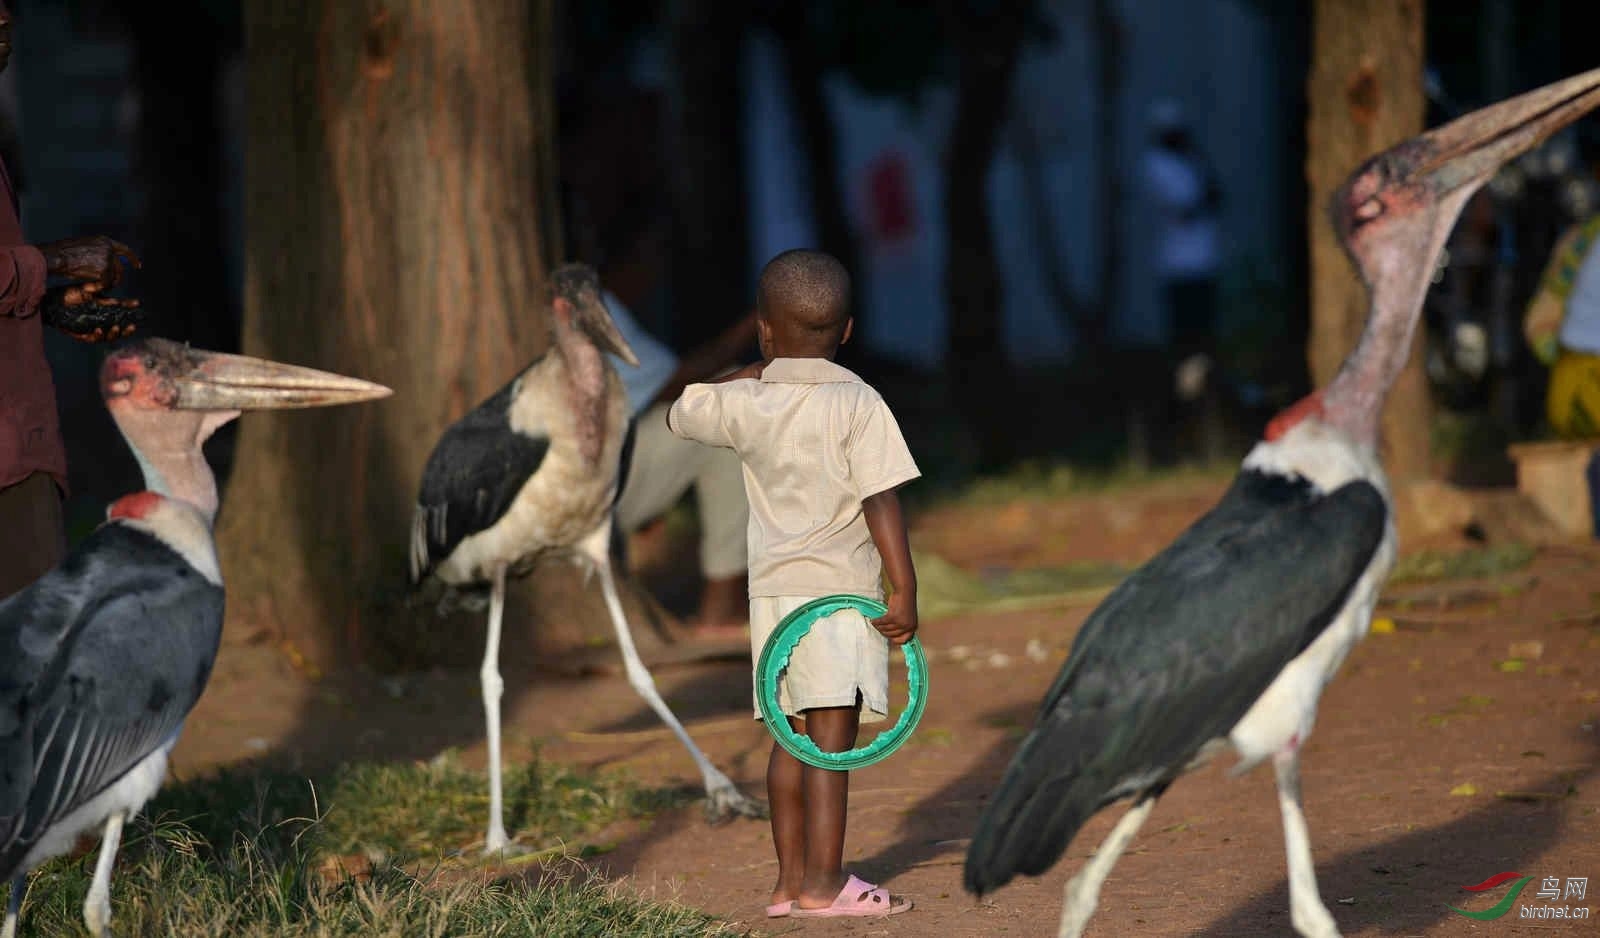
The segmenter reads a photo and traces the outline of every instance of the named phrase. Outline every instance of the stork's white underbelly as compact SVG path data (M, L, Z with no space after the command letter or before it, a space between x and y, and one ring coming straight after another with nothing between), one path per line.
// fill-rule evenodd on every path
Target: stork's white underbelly
M1333 623L1282 671L1229 733L1229 740L1239 754L1241 770L1291 745L1302 744L1312 731L1319 697L1353 648L1367 634L1378 595L1394 563L1396 540L1392 526L1380 543L1373 562L1360 579Z
M437 569L437 575L448 583L488 582L497 567L515 568L523 566L544 551L571 547L606 522L616 486L615 473L603 472L571 451L553 448L537 472L526 482L505 514L491 527L465 538ZM616 466L616 453L606 453L607 465Z
M130 817L136 814L160 788L167 770L169 753L178 739L181 728L163 744L147 756L120 778L87 802L72 811L45 832L25 857L22 868L30 870L46 860L66 854L75 847L79 838L86 834L98 834L105 821L115 812L124 811Z
M1351 591L1338 615L1316 640L1288 664L1227 735L1240 757L1237 768L1241 771L1288 746L1303 744L1311 732L1320 695L1356 644L1368 633L1375 602L1396 560L1397 536L1391 519L1368 567ZM1311 419L1291 430L1280 442L1258 444L1243 462L1246 468L1303 476L1327 493L1355 480L1369 481L1388 499L1387 483L1375 454L1347 443L1336 433Z

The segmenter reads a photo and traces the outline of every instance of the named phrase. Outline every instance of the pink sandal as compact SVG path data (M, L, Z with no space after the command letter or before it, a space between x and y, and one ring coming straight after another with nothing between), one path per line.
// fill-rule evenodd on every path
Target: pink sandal
M793 917L884 917L909 911L913 904L903 899L897 902L886 889L866 882L852 874L843 888L830 906L812 909L803 908L795 904L790 913Z
M772 904L766 907L765 912L767 918L776 918L789 916L794 906L794 900L784 900L784 901Z

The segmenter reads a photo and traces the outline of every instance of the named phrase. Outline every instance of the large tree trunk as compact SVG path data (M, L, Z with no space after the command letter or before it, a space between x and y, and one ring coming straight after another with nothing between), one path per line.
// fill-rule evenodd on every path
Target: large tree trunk
M374 404L282 414L247 414L241 420L235 467L219 519L220 550L229 582L230 632L272 636L321 666L351 661L375 638L404 644L409 633L403 609L409 524L422 467L442 429L524 367L547 343L547 315L540 293L549 248L547 226L550 63L539 58L552 20L550 0L478 0L444 5L408 0L360 4L248 0L244 5L250 123L246 179L247 255L242 346L246 353L367 377L395 388L394 397Z
M1009 2L991 5L962 0L947 0L941 6L947 34L957 57L957 96L944 165L944 205L948 241L945 289L949 314L946 353L956 402L978 447L978 469L991 470L1010 464L1015 454L1015 387L1004 348L1003 289L987 202L987 183L1001 129L1007 117L1025 23L1026 2Z
M1424 0L1319 0L1314 4L1311 73L1308 81L1307 170L1310 192L1311 335L1308 353L1313 381L1319 386L1327 384L1356 342L1368 313L1368 296L1328 222L1327 206L1333 192L1362 160L1424 129L1425 102L1422 88ZM1390 393L1382 423L1383 457L1390 476L1399 482L1431 475L1429 444L1432 407L1423 366L1423 342L1418 334L1409 363Z

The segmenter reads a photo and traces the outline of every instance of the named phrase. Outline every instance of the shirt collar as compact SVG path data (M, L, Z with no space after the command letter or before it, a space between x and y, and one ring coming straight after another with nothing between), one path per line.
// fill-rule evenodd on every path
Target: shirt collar
M769 362L763 370L760 378L762 382L800 384L849 383L865 383L856 374L828 359L820 358L776 358Z

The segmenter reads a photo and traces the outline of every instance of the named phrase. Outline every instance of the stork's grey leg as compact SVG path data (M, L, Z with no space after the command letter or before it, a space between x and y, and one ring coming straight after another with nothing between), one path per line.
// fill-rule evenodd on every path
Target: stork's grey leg
M1122 816L1111 832L1082 869L1069 880L1065 890L1062 915L1058 931L1058 938L1079 938L1096 908L1101 887L1116 862L1132 840L1157 802L1154 797L1146 797L1135 804Z
M1315 877L1314 865L1308 831L1301 802L1298 750L1291 750L1275 755L1274 766L1285 835L1292 925L1297 933L1305 938L1340 938L1336 922L1321 900Z
M23 896L26 891L28 880L27 872L24 872L13 878L10 885L11 889L8 901L4 923L0 930L0 938L15 938Z
M489 784L489 819L485 842L485 853L496 853L504 849L508 841L503 821L501 763L501 720L500 703L503 691L503 680L498 668L498 657L505 598L506 570L499 566L493 574L490 599L485 653L480 672L480 678L486 719L487 765Z
M94 876L83 907L83 915L89 932L96 938L107 936L111 913L109 894L111 876L126 814L120 811L110 815L105 824L101 848L97 859Z
M707 795L706 812L711 821L719 821L735 815L758 818L766 816L766 807L741 792L699 749L658 693L651 675L639 656L615 588L609 557L610 521L597 531L587 536L579 546L581 552L591 560L599 573L604 597L624 661L626 674L631 685L682 742L702 773Z

